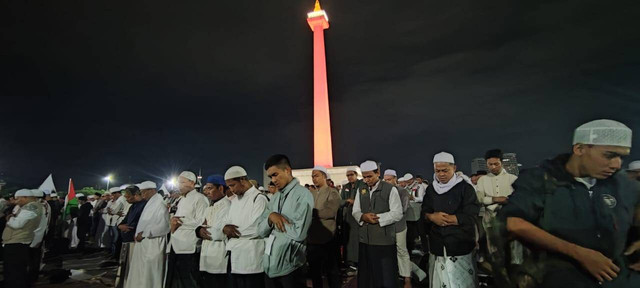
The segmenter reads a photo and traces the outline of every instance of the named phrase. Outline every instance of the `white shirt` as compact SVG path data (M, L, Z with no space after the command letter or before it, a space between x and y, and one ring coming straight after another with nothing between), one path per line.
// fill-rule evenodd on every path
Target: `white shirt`
M167 235L170 231L169 213L168 209L164 203L162 196L157 193L149 199L142 212L137 225L135 235L142 232L142 237L149 238L162 237Z
M493 197L507 197L511 195L514 190L512 186L513 182L517 179L517 176L510 174L503 169L500 174L496 175L490 173L480 178L477 183L477 190L476 192L480 202L485 207L491 211L495 211L499 204L493 202Z
M390 211L376 215L380 218L378 220L380 227L384 227L391 224L395 223L401 220L403 216L403 210L401 200L397 188L393 187L391 190L389 198L389 205ZM358 197L355 197L355 200L353 208L352 215L358 222L361 227L365 223L361 220L361 216L363 215L360 204L360 194L358 193ZM379 180L374 186L370 188L371 193L369 193L369 197L372 197L373 193L378 187L380 184Z
M48 230L48 224L50 220L51 216L51 210L50 206L47 201L41 200L40 202L43 207L43 216L40 221L38 228L34 232L34 238L30 246L32 248L36 248L42 241L45 235Z
M266 196L254 187L252 187L241 196L237 196L232 199L230 204L229 211L224 219L218 223L215 229L221 232L225 225L236 225L241 237L228 239L226 246L226 250L231 252L231 273L236 274L252 274L264 272L262 261L264 252L265 240L258 235L258 227L259 221L268 201Z
M114 202L114 203L111 207L111 213L113 214L109 226L117 226L121 224L127 213L131 204L126 201L125 197L121 196ZM120 212L124 213L123 214L122 217L116 214Z
M414 182L406 188L409 192L414 198L413 202L421 203L423 200L426 191L427 185L423 183L424 184L419 184L418 182L414 180Z
M113 200L110 200L102 211L103 215L102 216L106 226L111 226L110 224L112 216L113 215L108 214L109 209L113 206L114 202Z
M182 196L176 201L179 201L175 217L183 217L181 219L182 225L171 234L170 243L167 248L170 249L172 248L176 254L191 254L196 252L196 248L199 239L195 236L195 229L203 223L205 215L204 212L209 205L209 200L202 194L192 189L186 196Z
M200 260L200 271L205 271L212 274L226 274L228 258L226 256L226 238L221 229L217 229L214 227L220 227L219 222L223 221L228 213L231 203L231 202L227 197L223 197L205 210L206 225L212 228L200 228L203 229L207 229L211 234L212 240L202 240Z

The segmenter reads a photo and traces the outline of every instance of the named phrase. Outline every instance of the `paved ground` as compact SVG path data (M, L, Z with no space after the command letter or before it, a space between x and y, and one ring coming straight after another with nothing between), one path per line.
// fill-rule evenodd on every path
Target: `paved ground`
M75 252L58 256L47 255L44 262L45 264L41 275L34 287L48 288L61 287L96 288L109 287L113 287L117 268L116 263L108 260L108 254L103 251L96 250L88 253L79 253ZM58 283L52 283L52 279L68 270L72 273L69 279ZM343 287L356 287L355 276L345 276L343 280ZM421 283L414 282L412 287L428 287L425 282ZM416 263L419 263L420 257L415 255L412 260ZM481 287L490 287L488 286L481 283ZM311 286L310 280L307 286ZM2 275L0 271L0 280ZM401 286L399 281L399 288Z

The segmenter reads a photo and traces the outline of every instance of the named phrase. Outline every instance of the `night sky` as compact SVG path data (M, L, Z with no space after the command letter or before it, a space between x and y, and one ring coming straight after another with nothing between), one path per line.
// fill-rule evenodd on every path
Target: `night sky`
M3 179L29 186L37 186L52 172L59 190L65 190L70 176L78 187L98 185L107 173L115 173L117 185L149 179L156 181L185 169L221 174L232 164L244 165L252 178L262 179L262 162L273 153L286 153L298 169L312 166L312 99L313 95L312 34L306 22L306 13L313 9L313 0L225 1L4 1L0 2L1 43L0 52L0 170ZM640 158L640 34L638 30L639 1L503 1L392 1L321 1L332 26L325 32L335 165L357 164L371 158L399 171L432 175L432 155L443 150L454 153L461 169L469 174L471 158L483 156L485 150L497 147L516 154L526 168L537 164L543 159L570 150L573 128L589 120L608 117L625 123L635 131L631 160Z

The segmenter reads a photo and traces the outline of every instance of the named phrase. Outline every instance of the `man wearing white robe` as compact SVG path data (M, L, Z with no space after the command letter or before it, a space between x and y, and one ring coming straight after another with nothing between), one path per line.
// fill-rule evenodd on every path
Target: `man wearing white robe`
M205 223L196 229L196 234L199 238L203 239L201 248L200 261L200 269L202 277L202 283L201 287L205 287L212 283L216 283L218 287L227 287L227 264L228 260L226 248L226 238L221 229L212 229L212 227L221 227L220 224L228 213L231 202L225 195L227 189L223 176L219 175L212 175L207 178L203 191L210 200L212 204L205 211Z
M135 245L131 261L130 268L125 287L130 287L134 288L143 287L162 287L164 278L165 266L165 254L167 239L167 235L170 231L169 217L168 210L161 195L157 193L155 183L150 181L146 181L137 185L141 191L143 199L147 201L139 220L136 229Z
M171 237L167 249L169 251L167 275L165 285L166 288L179 287L198 287L199 279L199 255L197 248L199 240L195 234L195 229L203 223L206 209L209 205L209 200L202 194L195 190L195 186L197 179L195 173L188 171L183 171L178 178L178 185L181 196L177 201L177 209L175 215L170 219L171 233Z
M232 288L257 288L264 287L265 279L262 261L265 247L265 242L258 232L259 221L268 201L267 197L252 185L248 180L246 171L241 166L233 166L227 170L224 176L226 184L236 196L232 201L226 217L214 227L215 230L222 231L228 240L225 250L229 251L228 270Z

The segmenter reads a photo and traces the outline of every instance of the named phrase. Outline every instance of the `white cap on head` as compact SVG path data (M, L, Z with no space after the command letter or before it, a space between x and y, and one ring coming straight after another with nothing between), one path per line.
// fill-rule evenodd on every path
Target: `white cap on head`
M384 171L384 176L392 176L397 177L397 172L395 170L391 169L388 169Z
M452 154L445 152L441 152L437 154L436 153L433 159L433 163L439 163L439 162L455 164L454 156Z
M182 177L189 180L190 181L195 183L197 181L197 177L196 176L193 172L189 171L184 171L180 173L179 177Z
M349 172L356 172L357 174L358 170L357 172L357 167L353 166L348 166L350 167L347 167L346 171Z
M57 193L53 192L51 194L50 192L50 197L58 197Z
M109 192L106 192L102 194L104 195L102 196L106 195L110 195L113 193Z
M413 179L413 175L409 173L406 173L403 177L405 182L406 181Z
M583 124L574 130L573 144L610 145L612 146L631 147L632 137L632 130L625 125L617 121L606 119L599 119Z
M44 196L44 192L38 189L31 189L31 190L33 197L42 197Z
M369 160L367 160L360 165L360 168L362 172L366 172L373 171L378 169L377 163L373 161Z
M640 160L636 160L629 163L627 170L636 171L640 171Z
M137 186L139 190L153 189L157 189L157 184L151 181L144 181L144 182L134 185Z
M19 189L14 195L14 197L33 197L33 194L31 190L27 189Z
M125 184L121 186L120 185L119 189L111 193L113 193L120 192L131 186L134 186L131 184Z
M110 193L114 193L122 190L121 189L120 187L113 187L109 189L108 192Z
M232 166L225 172L224 179L227 180L233 179L235 178L248 176L246 171L243 167L239 166Z
M82 193L77 193L76 196L76 198L82 197L86 196Z
M399 182L406 181L405 177L401 177L397 179Z
M263 186L259 186L258 189L260 191L265 191L265 188Z
M319 171L323 172L328 178L329 176L329 175L326 168L322 166L318 166L320 165L316 166L311 170Z
M95 195L88 195L87 198L95 198Z

